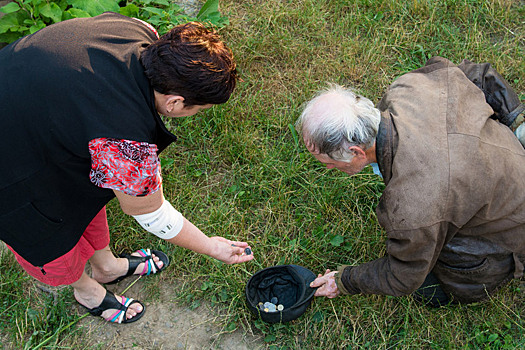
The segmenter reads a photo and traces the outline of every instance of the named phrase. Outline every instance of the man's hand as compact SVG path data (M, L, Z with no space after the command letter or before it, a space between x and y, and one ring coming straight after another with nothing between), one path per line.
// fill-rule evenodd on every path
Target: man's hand
M315 295L316 297L323 296L330 298L334 298L340 295L340 292L337 287L335 279L335 274L338 272L336 271L331 272L329 269L327 269L324 276L320 273L318 276L312 283L311 281L310 287L320 287L316 290Z
M216 246L212 255L211 256L227 264L243 263L252 260L254 257L248 243L245 242L231 241L222 237L216 236L210 238L215 244ZM246 248L249 248L249 254L246 253Z

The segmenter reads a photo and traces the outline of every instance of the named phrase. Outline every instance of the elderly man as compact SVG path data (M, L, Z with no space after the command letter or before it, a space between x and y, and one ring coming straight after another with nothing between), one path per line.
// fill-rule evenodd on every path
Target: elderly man
M511 130L523 119L524 106L505 80L488 64L475 64L464 60L458 67L444 58L434 57L425 66L402 76L391 85L376 109L369 100L339 86L333 86L319 94L307 104L296 125L309 151L328 168L336 168L350 175L360 172L371 163L383 177L386 186L376 210L379 223L385 229L387 236L386 256L358 266L342 266L336 271L328 270L311 284L318 288L316 296L336 297L341 294L376 294L398 296L413 294L415 298L433 306L481 301L512 279L523 276L525 250L525 151Z

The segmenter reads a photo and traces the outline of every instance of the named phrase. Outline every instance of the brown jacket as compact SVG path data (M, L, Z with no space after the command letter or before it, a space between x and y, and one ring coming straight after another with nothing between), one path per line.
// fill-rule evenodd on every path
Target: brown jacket
M376 210L379 222L388 235L386 257L361 265L341 268L337 283L343 293L358 294L406 295L415 291L432 271L441 283L444 290L460 302L471 302L481 300L512 278L522 277L525 254L525 175L525 151L508 126L524 108L512 90L503 104L492 101L494 90L486 83L498 74L485 65L476 65L465 61L458 67L443 58L432 58L423 68L401 76L389 88L379 105L383 116L376 142L376 155L386 186ZM498 117L505 125L492 118ZM490 71L492 78L486 79Z

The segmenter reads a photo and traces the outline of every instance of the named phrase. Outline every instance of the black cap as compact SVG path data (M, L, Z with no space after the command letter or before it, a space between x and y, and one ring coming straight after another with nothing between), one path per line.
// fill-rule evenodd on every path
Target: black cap
M288 322L297 318L303 314L310 304L315 292L316 288L311 288L310 283L317 277L313 272L301 266L295 265L281 265L266 268L255 273L249 280L246 286L246 299L248 308L258 317L262 320L268 323L280 323ZM270 302L274 296L279 300L277 304L281 304L285 307L282 311L266 312L260 309L259 303Z

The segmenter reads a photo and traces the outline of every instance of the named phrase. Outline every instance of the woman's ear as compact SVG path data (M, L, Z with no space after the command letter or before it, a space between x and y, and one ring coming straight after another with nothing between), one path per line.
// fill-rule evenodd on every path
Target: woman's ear
M174 111L178 111L184 108L184 97L177 95L166 95L166 105L165 107L168 112L168 113L172 113Z

